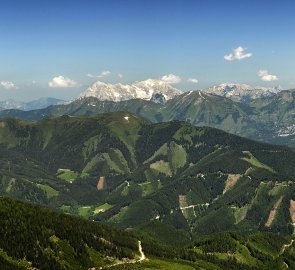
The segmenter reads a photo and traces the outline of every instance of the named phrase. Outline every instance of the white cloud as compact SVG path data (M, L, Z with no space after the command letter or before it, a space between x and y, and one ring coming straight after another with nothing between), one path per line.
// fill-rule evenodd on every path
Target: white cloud
M273 81L277 81L278 79L279 78L275 75L268 74L270 73L266 70L259 70L258 75L262 80L268 82Z
M58 77L54 77L48 84L50 88L70 88L74 87L78 85L75 81L69 78L62 76L56 76Z
M232 51L233 52L228 55L225 55L224 58L226 61L243 60L241 59L251 58L253 54L251 53L245 53L246 48L244 48L240 46L238 47Z
M198 84L197 83L199 82L198 79L193 78L189 78L187 81L190 83Z
M181 82L181 78L179 76L172 74L168 74L170 75L166 75L161 78L162 81L168 83L172 84L176 84Z
M119 73L118 76L121 80L123 78L123 74Z
M1 81L0 84L0 88L3 88L7 90L14 89L16 89L17 88L15 84L13 82L9 81Z
M97 75L87 74L88 77L93 78L101 78L111 75L111 72L107 70L106 71L102 71L101 73Z

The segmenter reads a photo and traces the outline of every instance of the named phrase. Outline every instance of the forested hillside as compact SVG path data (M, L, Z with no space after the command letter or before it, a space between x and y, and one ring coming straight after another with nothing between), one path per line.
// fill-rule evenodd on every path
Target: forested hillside
M184 122L177 121L154 124L132 113L111 113L89 116L72 117L68 116L48 118L35 122L11 119L1 120L0 137L1 156L0 161L1 178L0 187L1 194L51 207L67 213L103 222L123 228L136 228L165 243L177 246L184 246L190 243L192 236L218 232L230 229L239 232L266 231L279 232L288 235L293 234L294 208L295 150L290 148L259 143L207 127L195 127Z
M90 222L28 204L23 203L6 198L0 197L0 211L1 215L0 224L0 261L1 269L84 269L112 264L117 260L124 258L134 259L140 255L138 249L138 240L124 232L92 222Z

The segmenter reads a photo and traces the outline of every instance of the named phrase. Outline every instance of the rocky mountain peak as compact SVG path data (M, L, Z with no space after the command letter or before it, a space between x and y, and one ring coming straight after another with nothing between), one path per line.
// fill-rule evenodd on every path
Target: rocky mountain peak
M210 93L222 96L229 98L235 101L244 102L248 102L254 99L273 96L282 90L280 86L270 88L257 86L255 87L246 84L228 83L222 83L224 84L216 85L202 90L208 93Z
M96 82L79 95L80 98L88 97L92 96L97 98L100 100L106 100L118 102L121 101L133 99L138 99L151 100L155 93L160 94L167 100L179 95L183 92L175 88L165 82L158 80L148 79L148 80L136 82L131 84L124 84L118 83L116 84L106 83L99 81Z

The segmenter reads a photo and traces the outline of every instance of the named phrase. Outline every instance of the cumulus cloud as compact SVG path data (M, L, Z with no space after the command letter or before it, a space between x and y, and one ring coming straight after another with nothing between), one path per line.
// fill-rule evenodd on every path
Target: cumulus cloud
M101 78L111 75L111 72L107 70L106 71L102 71L101 73L97 75L87 74L88 77L93 78Z
M118 76L121 80L123 78L123 74L119 73Z
M17 88L15 84L13 82L9 81L1 81L0 83L0 87L6 89L6 90L15 89Z
M187 81L190 83L198 84L197 83L199 82L198 79L193 78L189 78Z
M162 81L168 83L172 84L176 84L181 82L181 78L179 76L172 74L168 74L170 75L166 75L161 78Z
M252 53L245 53L246 48L244 48L240 46L238 47L232 51L233 52L229 54L224 56L224 59L227 61L241 60L243 59L250 58L252 57Z
M54 77L48 84L50 88L70 88L75 87L79 84L73 80L69 78L62 76L56 76L58 77Z
M279 78L275 75L268 74L270 73L266 70L259 70L258 75L262 80L268 82L273 81L277 81L278 79Z

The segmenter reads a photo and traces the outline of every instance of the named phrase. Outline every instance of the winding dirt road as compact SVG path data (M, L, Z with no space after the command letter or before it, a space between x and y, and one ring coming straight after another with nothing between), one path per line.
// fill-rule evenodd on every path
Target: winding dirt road
M99 269L105 269L110 268L114 266L125 264L133 264L144 261L144 260L148 260L147 259L143 251L141 241L138 241L138 250L140 254L140 257L136 259L132 259L127 261L127 260L125 261L121 260L123 261L118 261L112 264L105 267Z

